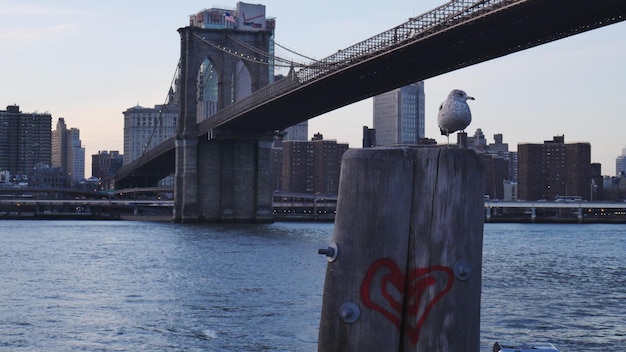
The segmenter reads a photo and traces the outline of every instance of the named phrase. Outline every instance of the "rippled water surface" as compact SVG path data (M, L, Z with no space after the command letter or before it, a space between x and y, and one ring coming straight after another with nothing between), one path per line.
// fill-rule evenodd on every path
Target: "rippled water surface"
M484 234L482 312L481 316L482 342L500 340L538 340L551 341L563 351L626 351L626 225L597 225L499 224L486 224Z
M326 260L317 254L317 249L326 246L332 236L332 224L282 223L267 225L185 225L165 223L94 221L0 221L0 349L10 351L93 351L316 351ZM626 225L555 225L485 224L482 308L482 351L491 351L489 346L498 340L515 341L550 340L564 351L626 351Z

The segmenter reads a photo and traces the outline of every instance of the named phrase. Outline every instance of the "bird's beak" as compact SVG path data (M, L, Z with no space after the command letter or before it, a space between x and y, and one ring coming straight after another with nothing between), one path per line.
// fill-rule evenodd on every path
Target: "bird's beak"
M475 100L475 98L470 96L469 97L468 95L467 100Z

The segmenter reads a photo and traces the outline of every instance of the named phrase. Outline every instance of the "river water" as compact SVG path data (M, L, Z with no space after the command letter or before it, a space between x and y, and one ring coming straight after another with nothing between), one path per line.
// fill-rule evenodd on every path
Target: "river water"
M280 223L261 225L194 225L125 221L20 221L0 221L0 350L13 351L316 351L326 259L316 253L318 248L326 247L332 236L332 224L306 223ZM625 351L626 344L626 225L607 225L486 224L484 234L481 351L490 351L494 341L551 341L563 351Z

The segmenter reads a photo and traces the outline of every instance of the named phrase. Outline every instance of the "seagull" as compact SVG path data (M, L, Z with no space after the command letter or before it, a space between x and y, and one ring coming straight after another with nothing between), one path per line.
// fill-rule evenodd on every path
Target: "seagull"
M471 112L466 100L475 100L475 98L467 95L465 91L457 89L453 89L449 94L445 101L440 104L438 116L438 124L442 135L446 135L449 144L449 134L458 131L463 131L471 123Z

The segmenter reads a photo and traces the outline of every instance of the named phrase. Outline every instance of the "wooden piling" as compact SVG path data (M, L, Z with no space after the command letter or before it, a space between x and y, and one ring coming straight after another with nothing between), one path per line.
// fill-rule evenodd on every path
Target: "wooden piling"
M419 148L353 149L343 155L337 211L332 241L337 250L329 260L326 275L318 347L318 351L447 351L478 351L480 336L480 305L484 185L483 167L473 151L457 149Z

